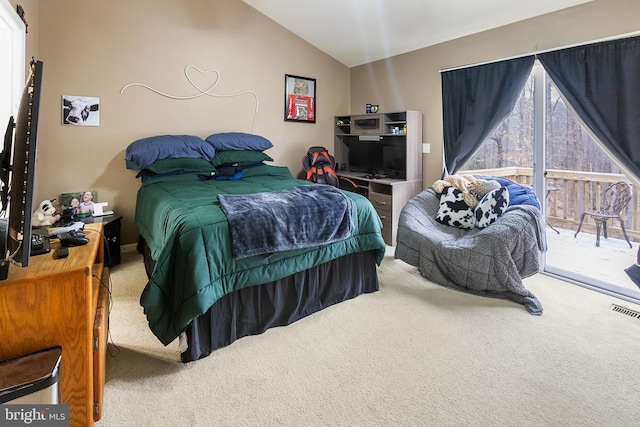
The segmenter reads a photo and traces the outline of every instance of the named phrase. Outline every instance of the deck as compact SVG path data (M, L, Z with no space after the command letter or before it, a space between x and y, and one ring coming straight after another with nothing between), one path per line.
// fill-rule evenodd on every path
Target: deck
M640 298L640 289L627 275L624 270L635 263L638 249L638 243L632 242L632 249L625 240L612 237L605 239L601 236L600 247L595 246L596 235L581 231L574 239L575 230L571 230L555 227L561 234L556 233L553 229L547 226L547 234L548 250L546 254L546 261L547 265L567 270L627 289L637 294L636 298Z

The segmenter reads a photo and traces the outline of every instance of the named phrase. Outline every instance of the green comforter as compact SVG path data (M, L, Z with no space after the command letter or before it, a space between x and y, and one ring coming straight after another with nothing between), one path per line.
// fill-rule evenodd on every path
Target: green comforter
M381 235L381 222L374 208L365 197L351 192L345 192L353 201L354 230L351 236L345 240L315 248L283 251L269 256L254 256L234 261L230 240L229 225L217 199L218 194L244 194L280 190L301 185L314 185L294 178L286 167L263 165L245 169L243 179L235 181L200 180L197 174L190 174L155 177L144 182L138 192L135 223L141 235L149 245L152 257L156 262L154 271L140 299L152 331L163 344L167 345L180 335L192 319L202 314L221 297L238 289L277 280L350 253L376 249L378 266L384 257L385 245Z

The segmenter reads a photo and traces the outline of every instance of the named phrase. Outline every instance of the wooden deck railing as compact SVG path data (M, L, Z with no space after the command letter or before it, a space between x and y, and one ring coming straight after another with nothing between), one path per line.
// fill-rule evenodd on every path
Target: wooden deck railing
M619 181L632 182L621 174L610 174L547 169L546 174L546 211L547 220L553 227L577 231L582 211L590 209L600 209L602 200L602 195L608 186ZM505 168L465 171L457 172L461 174L481 175L503 177L525 185L532 185L532 169L526 168L509 167ZM632 241L640 241L640 226L639 222L640 202L637 188L632 185L632 199L622 214L627 234ZM618 220L609 221L607 228L609 237L624 238ZM584 221L581 232L595 234L595 223L588 215Z

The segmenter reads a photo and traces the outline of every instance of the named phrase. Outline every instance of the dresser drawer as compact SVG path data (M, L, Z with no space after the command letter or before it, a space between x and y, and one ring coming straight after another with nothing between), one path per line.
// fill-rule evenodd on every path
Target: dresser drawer
M391 242L393 237L392 204L392 197L391 195L370 191L368 197L375 209L382 222L382 236L385 242Z
M392 196L387 194L370 191L369 194L369 199L372 204L380 216L390 216L392 212Z

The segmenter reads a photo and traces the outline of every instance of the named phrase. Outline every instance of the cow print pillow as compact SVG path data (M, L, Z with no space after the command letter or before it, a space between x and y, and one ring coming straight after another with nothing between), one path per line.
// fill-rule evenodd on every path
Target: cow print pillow
M491 191L482 198L475 210L475 226L478 228L485 228L493 223L502 215L509 205L509 193L507 187L501 187Z
M446 187L443 191L440 200L439 210L435 219L438 222L447 225L465 229L470 229L474 228L474 210L464 201L462 191L454 187Z

